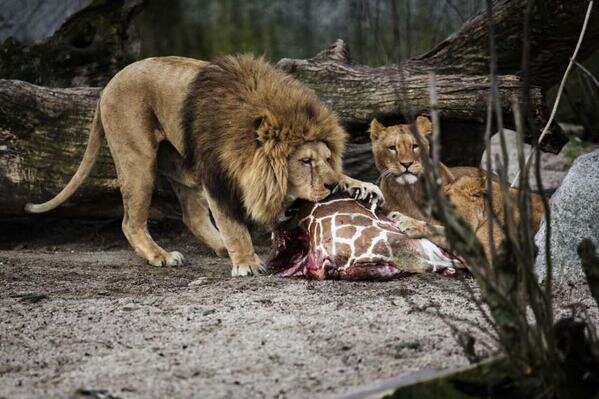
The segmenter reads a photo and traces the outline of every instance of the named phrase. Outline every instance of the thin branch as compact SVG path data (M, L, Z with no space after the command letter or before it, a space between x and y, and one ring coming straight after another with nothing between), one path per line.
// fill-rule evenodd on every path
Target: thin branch
M445 1L450 7L458 16L461 20L462 24L467 21L466 20L466 19L457 6L450 0L445 0Z
M572 58L573 63L583 72L592 80L595 85L599 88L599 80L586 68L581 64L575 60L573 59Z

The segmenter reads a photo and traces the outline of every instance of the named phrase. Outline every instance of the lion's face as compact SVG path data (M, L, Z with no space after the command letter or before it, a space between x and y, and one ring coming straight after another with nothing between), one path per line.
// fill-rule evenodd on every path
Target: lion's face
M410 125L405 124L401 124L385 127L375 119L371 122L370 129L370 135L372 143L372 149L377 169L384 175L388 174L394 176L396 181L400 184L415 184L423 172L423 167L421 161L421 154L428 154L428 142L426 137L431 131L432 125L429 119L423 116L419 116L416 120L416 130L422 137L420 145L411 132Z
M330 194L332 186L337 183L338 176L333 167L331 161L331 151L324 142L308 142L296 148L290 155L288 161L288 187L287 196L291 199L302 199L316 202L322 200Z

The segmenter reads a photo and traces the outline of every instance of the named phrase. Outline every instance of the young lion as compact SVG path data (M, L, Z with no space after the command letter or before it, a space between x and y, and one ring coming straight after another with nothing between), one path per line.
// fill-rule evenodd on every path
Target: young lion
M318 100L315 94L296 80L260 59L249 56L227 56L208 62L179 57L151 58L134 63L120 71L103 90L93 120L88 145L79 168L67 186L53 199L41 205L27 204L26 210L35 214L51 210L69 198L86 178L98 156L104 135L110 149L116 168L124 205L123 232L136 253L155 266L183 264L183 256L177 251L167 252L155 243L146 228L156 169L168 177L181 204L183 220L195 236L213 248L217 254L229 254L233 264L232 275L250 275L263 271L262 260L255 254L245 222L249 220L271 226L291 203L298 198L317 201L329 195L331 186L337 185L364 198L374 195L383 198L377 185L356 181L342 173L341 160L346 135L331 110ZM160 151L161 162L157 162L158 146L163 141L168 142L169 151ZM209 210L213 215L219 230L210 222Z
M432 228L427 222L433 222L423 210L423 167L420 160L421 154L428 156L429 148L427 137L432 131L432 125L428 117L418 116L415 122L415 131L422 136L422 149L412 134L409 125L397 125L385 127L376 120L371 121L370 132L375 163L381 174L380 186L385 199L386 207L392 211L390 216L409 233L416 235L428 235ZM456 209L456 213L469 223L488 255L490 251L490 246L487 221L491 214L485 198L488 178L494 179L491 183L493 194L492 210L501 224L505 223L505 218L499 184L493 175L473 167L457 167L449 168L441 163L440 168L443 190L449 197ZM533 228L537 229L543 213L541 196L532 193L532 218ZM494 244L498 245L502 239L502 233L497 222L493 230ZM510 196L515 200L519 190L510 189ZM439 245L444 246L443 240L435 239ZM521 216L514 208L516 219ZM441 226L436 226L437 230L442 232Z

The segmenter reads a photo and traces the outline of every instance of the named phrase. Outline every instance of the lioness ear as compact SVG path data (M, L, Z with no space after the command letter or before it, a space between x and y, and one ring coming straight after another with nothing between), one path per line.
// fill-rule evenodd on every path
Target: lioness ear
M372 141L377 140L380 136L380 134L385 128L382 124L375 119L373 119L370 124L369 133L370 131L370 137Z
M429 118L421 115L417 117L415 122L416 128L416 129L420 135L425 136L429 135L432 131L432 124Z

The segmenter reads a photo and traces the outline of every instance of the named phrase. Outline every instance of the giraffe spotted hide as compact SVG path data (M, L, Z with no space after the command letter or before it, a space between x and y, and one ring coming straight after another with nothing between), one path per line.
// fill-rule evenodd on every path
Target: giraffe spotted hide
M400 230L383 212L342 194L335 194L319 202L303 202L298 204L294 217L280 224L273 232L271 253L266 266L273 272L286 277L302 277L321 280L330 279L353 280L388 280L405 276L411 273L433 272L445 275L453 275L457 269L465 267L459 259L425 238L411 238Z

